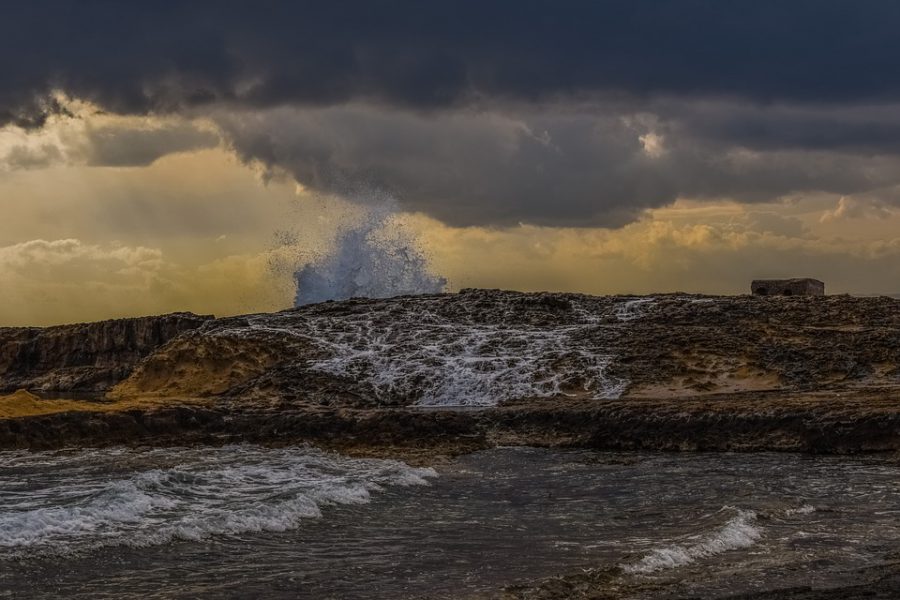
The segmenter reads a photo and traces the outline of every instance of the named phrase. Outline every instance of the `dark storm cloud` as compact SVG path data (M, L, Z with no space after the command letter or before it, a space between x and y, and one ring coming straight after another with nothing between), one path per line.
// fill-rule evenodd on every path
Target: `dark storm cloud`
M339 193L365 201L367 188L394 191L404 208L423 212L454 225L512 225L523 222L551 225L619 227L635 218L642 210L668 204L680 197L729 198L745 202L765 202L805 190L849 194L892 186L900 180L900 156L870 157L844 152L791 150L755 151L687 134L680 125L660 121L658 117L606 109L583 112L549 108L490 111L454 111L427 115L363 106L345 106L319 109L283 108L242 114L231 112L213 115L233 149L244 160L286 170L297 180L313 189Z
M55 87L119 112L162 111L226 100L259 106L286 103L328 104L362 99L409 107L456 106L480 97L531 100L587 94L727 96L765 102L775 100L828 102L900 99L900 35L900 3L877 1L797 0L789 2L765 0L551 1L520 0L424 2L418 0L375 2L364 0L324 2L127 2L90 0L46 1L7 3L0 28L0 119L39 126L42 113L59 108L47 103L45 94Z
M642 211L686 197L762 202L797 193L873 194L900 184L900 3L881 1L795 0L448 1L216 2L135 2L72 0L15 3L5 7L0 25L0 122L40 128L48 115L66 111L53 91L93 102L103 110L126 114L172 113L213 118L227 142L243 160L283 169L312 189L360 196L367 185L396 192L404 209L419 210L453 224L623 225ZM209 134L140 133L133 139L112 133L93 140L88 161L97 164L146 164L165 153L214 143Z
M671 101L650 103L644 107L669 124L673 131L711 141L764 151L789 150L837 151L864 154L900 153L900 111L897 104L868 105L856 104L827 106L798 104L788 105L781 104L760 106L746 103L703 101L686 102Z

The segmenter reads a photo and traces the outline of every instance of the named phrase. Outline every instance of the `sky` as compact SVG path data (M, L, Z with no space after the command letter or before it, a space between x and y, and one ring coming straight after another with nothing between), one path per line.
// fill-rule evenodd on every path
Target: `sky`
M189 2L38 1L6 6L0 28L0 325L43 325L186 310L221 315L283 309L293 304L294 270L331 252L336 234L389 202L396 225L416 239L433 272L447 278L449 290L472 287L611 293L746 293L756 277L817 277L830 293L891 294L900 292L900 17L900 4L880 1L778 0L469 1Z

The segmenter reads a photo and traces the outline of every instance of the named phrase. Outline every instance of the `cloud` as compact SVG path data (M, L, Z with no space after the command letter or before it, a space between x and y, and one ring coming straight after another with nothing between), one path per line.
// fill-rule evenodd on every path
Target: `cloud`
M210 113L231 148L246 162L261 164L275 173L287 172L306 188L366 200L368 188L393 191L404 209L426 213L452 225L513 226L521 222L544 225L619 227L638 218L644 210L664 206L680 198L728 198L743 202L768 202L797 193L859 194L900 183L900 155L885 154L873 157L835 149L751 148L692 131L677 115L676 108L660 106L658 115L615 105L510 107L502 111L462 110L420 113L357 105L313 109L288 107L244 112L227 111Z
M821 193L858 197L900 187L900 155L887 144L876 153L840 143L802 147L788 134L780 141L774 124L765 142L728 138L698 116L706 111L726 129L745 118L758 121L767 115L727 101L687 105L680 100L634 106L597 102L507 106L484 109L413 111L358 104L316 108L289 106L267 109L240 110L230 107L166 117L117 116L100 113L92 105L69 104L73 118L54 118L39 132L0 129L0 147L11 148L0 159L7 169L35 169L56 164L99 166L147 166L168 155L223 145L246 163L262 170L268 178L287 175L311 193L338 194L362 203L375 202L387 192L395 195L403 211L422 212L455 226L486 225L506 227L526 223L542 225L620 227L639 218L644 211L671 204L679 198L730 199L745 203L769 202L799 194ZM132 190L118 196L104 208L103 220L121 222L124 228L143 227L150 221L169 221L171 194L154 199L154 191ZM221 230L226 213L205 207L193 212L188 202L171 223L174 229ZM860 118L858 110L823 110L836 128ZM775 125L803 111L782 107L771 114ZM886 120L893 113L883 106L879 114ZM900 196L891 192L885 204Z
M761 232L766 232L785 237L805 237L809 232L808 227L804 224L802 220L796 217L785 216L776 212L770 211L752 211L747 214L747 227L751 230Z
M58 146L49 143L45 143L35 147L22 144L13 146L0 160L0 164L4 164L11 169L38 169L47 167L62 161L64 157L62 152Z
M900 184L900 39L895 34L900 4L830 0L713 2L705 0L571 2L558 5L528 2L399 2L279 3L260 8L238 3L167 2L162 4L52 0L8 6L0 32L0 55L17 57L0 69L0 122L45 130L73 115L85 123L76 137L12 148L2 160L11 168L35 168L58 161L99 166L142 166L173 153L218 145L218 133L194 121L211 118L243 161L288 174L313 191L344 194L363 201L368 186L395 192L405 210L424 212L452 225L514 226L519 223L619 227L679 198L729 198L744 202L765 202L802 192L857 196ZM101 122L72 108L72 100L130 121Z
M86 244L77 239L45 240L38 239L0 248L0 269L7 277L26 277L31 280L57 281L61 271L65 269L65 279L81 280L87 284L99 280L108 281L123 277L129 279L138 274L151 275L159 270L162 256L158 250L142 247L133 247L116 244L105 246Z
M885 218L897 211L896 207L890 205L883 199L868 197L841 196L834 209L824 212L819 221L825 223L850 219L877 218Z
M291 291L275 281L267 268L269 254L234 255L221 257L199 265L191 266L167 260L160 249L120 244L93 244L77 239L42 240L37 239L0 248L0 276L5 284L0 289L0 322L4 325L38 325L160 313L181 310L225 314L282 308L289 304Z
M7 7L0 29L0 56L15 56L0 69L0 122L43 131L75 118L85 123L76 137L9 148L0 161L18 170L62 162L100 166L142 166L169 154L216 146L220 134L244 162L289 175L312 192L337 193L363 201L369 189L394 192L405 210L422 212L449 224L512 227L521 224L620 227L680 198L727 199L748 203L770 202L790 195L820 193L857 197L900 185L900 39L900 5L887 2L812 1L612 0L555 4L525 1L425 3L409 0L380 4L355 0L337 3L276 3L262 8L240 3L167 2L163 4L50 0ZM132 121L97 124L72 108L73 102ZM209 117L222 131L201 124Z
M132 166L147 166L166 155L215 147L221 143L216 129L208 123L176 116L156 117L115 116L102 113L95 107L74 101L67 101L67 117L51 117L41 130L24 131L11 127L0 128L0 148L9 147L8 151L0 154L0 165L12 170L45 168L60 164L75 165L127 167Z
M201 129L189 122L181 122L149 126L139 126L105 125L97 127L87 127L77 151L89 166L146 166L163 156L175 153L213 147L219 144L219 138L214 131Z
M900 42L895 34L900 8L892 3L831 0L710 2L701 0L571 2L563 5L519 1L430 3L402 0L384 5L358 0L336 3L305 2L269 4L262 8L236 2L209 4L181 1L160 4L52 0L8 6L0 33L0 54L17 58L6 63L0 77L0 114L7 121L39 125L43 114L60 110L47 95L56 88L118 112L143 113L225 102L259 106L295 103L323 105L362 100L419 108L457 106L486 97L531 101L596 93L642 96L661 94L743 98L762 103L776 100L829 102L900 99L900 83L894 75L900 66Z

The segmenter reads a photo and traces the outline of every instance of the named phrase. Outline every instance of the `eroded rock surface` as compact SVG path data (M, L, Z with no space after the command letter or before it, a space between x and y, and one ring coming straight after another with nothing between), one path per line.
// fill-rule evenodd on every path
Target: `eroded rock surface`
M93 443L241 440L278 443L312 442L338 446L427 448L457 451L506 443L628 449L847 452L900 450L900 301L887 298L819 297L712 297L680 295L649 297L590 297L585 295L465 290L461 293L323 303L275 313L216 319L183 315L163 317L138 337L118 321L59 329L4 331L3 364L20 364L2 379L4 389L102 389L123 376L105 400L122 409L19 416L0 424L0 446L19 447ZM78 327L95 336L85 352L75 347Z
M264 397L305 404L339 406L488 406L530 398L583 398L602 399L732 393L760 390L803 390L900 385L900 301L888 298L855 298L847 296L772 298L671 295L655 297L594 297L572 294L528 294L487 290L465 290L458 294L323 303L275 313L221 319L181 336L151 355L118 390L126 394Z
M175 313L169 315L124 319L41 328L31 327L0 328L0 391L14 391L20 388L44 393L103 392L129 375L136 363L156 349L185 331L198 327L213 317L196 315L189 313Z
M309 443L358 455L398 457L431 465L442 455L510 445L595 448L608 450L844 452L900 452L900 301L887 298L817 297L705 297L701 296L611 297L468 290L458 294L326 303L274 313L220 319L183 315L52 328L0 330L0 389L103 391L116 384L104 399L46 400L23 391L0 398L0 449L116 445L177 445L252 442L272 445ZM668 591L662 584L629 581L619 567L599 565L483 595L502 599L620 598L653 597ZM897 598L900 568L893 562L859 575L859 584L832 590L778 589L739 596L756 599Z

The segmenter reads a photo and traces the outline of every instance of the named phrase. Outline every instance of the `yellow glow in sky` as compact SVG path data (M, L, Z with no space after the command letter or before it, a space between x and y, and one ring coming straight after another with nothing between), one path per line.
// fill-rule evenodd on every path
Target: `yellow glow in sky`
M207 125L188 122L142 122L139 118L103 117L60 123L34 135L10 129L0 131L0 198L4 217L0 223L0 325L40 325L185 310L222 315L289 307L293 296L292 270L327 247L336 229L356 209L338 200L319 198L286 177L264 182L252 168L238 162L227 149L209 143ZM668 292L743 293L753 277L810 276L826 280L829 292L900 293L900 214L862 200L820 196L759 205L682 200L669 207L648 211L640 220L617 230L520 226L506 229L449 227L423 215L404 215L405 224L417 233L435 271L448 278L452 289L471 286L534 290L566 290L599 294ZM145 165L95 166L97 156L114 163L119 140L116 128L154 130L150 137L124 138L125 150L135 152L133 138L150 147L127 159L133 163L152 157ZM186 149L153 159L154 144L173 144ZM652 151L663 151L662 140L646 140ZM100 129L102 141L87 140Z

